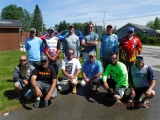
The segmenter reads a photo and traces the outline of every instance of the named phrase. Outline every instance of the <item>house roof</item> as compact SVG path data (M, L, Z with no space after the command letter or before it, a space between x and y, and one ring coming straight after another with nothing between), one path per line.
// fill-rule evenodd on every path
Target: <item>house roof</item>
M20 21L19 20L5 19L0 19L0 27L20 27L18 28L22 27L22 25Z
M123 26L123 27L127 25L129 25L133 27L137 28L143 31L144 32L155 32L157 31L146 26L136 24L130 23L127 24ZM117 31L121 29L122 27L117 30Z

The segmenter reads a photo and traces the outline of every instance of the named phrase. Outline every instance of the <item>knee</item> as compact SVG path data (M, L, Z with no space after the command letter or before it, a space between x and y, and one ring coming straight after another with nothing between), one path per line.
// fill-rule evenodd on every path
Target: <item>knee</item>
M15 89L20 89L20 84L19 83L15 83L14 85Z
M120 100L122 97L118 95L115 94L113 97L115 100Z

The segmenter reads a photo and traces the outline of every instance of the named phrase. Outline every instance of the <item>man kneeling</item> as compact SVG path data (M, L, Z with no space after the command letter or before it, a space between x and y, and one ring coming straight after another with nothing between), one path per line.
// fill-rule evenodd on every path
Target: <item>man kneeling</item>
M108 92L110 88L110 86L108 86L107 79L107 78L110 74L111 76L115 82L116 83L114 91L114 100L115 98L116 102L120 102L120 98L121 100L124 94L124 92L128 87L128 73L125 65L117 60L117 56L116 53L112 52L111 54L110 52L110 63L107 67L104 73L103 74L102 78L104 85L103 83L104 87L104 90L105 88Z
M63 72L64 76L60 85L60 91L62 92L68 88L69 88L69 84L71 84L73 89L72 88L72 93L75 94L76 94L77 90L76 91L76 86L78 82L78 81L77 77L80 72L81 66L81 65L78 59L72 57L74 57L74 50L70 49L68 51L67 58L63 59L62 61L62 65L61 70L62 68L62 74ZM67 85L65 85L64 86L65 82L70 82L65 84Z
M50 100L50 98L55 98L57 96L56 81L56 74L55 70L52 66L47 63L49 63L48 58L47 56L42 56L41 59L41 65L40 65L37 67L36 68L33 72L31 77L31 81L32 89L36 98L35 103L32 105L36 108L38 108L40 103L40 97L44 96L44 98L45 106L48 106L48 100ZM45 97L44 95L44 91L46 93L47 93Z

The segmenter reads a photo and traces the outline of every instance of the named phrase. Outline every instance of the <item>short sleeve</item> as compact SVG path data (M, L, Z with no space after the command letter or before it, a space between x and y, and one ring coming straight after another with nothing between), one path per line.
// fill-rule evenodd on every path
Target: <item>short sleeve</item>
M61 69L65 70L65 58L64 60L63 58L62 63Z

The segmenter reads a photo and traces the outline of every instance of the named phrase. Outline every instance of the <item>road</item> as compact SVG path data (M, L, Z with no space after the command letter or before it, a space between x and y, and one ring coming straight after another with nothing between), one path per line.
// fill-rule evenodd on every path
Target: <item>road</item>
M92 92L89 92L85 90L80 85L77 90L78 91L76 95L72 94L71 93L62 95L60 93L56 99L52 100L52 104L49 106L45 108L39 108L37 109L33 108L32 103L29 103L23 104L23 107L14 111L10 112L7 116L2 115L0 116L0 120L54 120L52 119L59 120L71 120L75 119L80 120L84 119L85 120L104 120L108 119L119 120L129 120L127 119L133 120L137 119L142 120L158 120L160 119L160 115L159 113L160 109L160 105L159 103L160 99L160 95L158 91L160 90L160 58L160 47L144 46L143 47L143 52L142 52L144 57L145 63L149 65L153 68L155 75L157 79L157 84L155 88L156 94L155 98L154 98L150 100L151 104L150 108L131 109L131 110L127 109L125 105L123 106L116 106L107 101L105 98L106 93L104 89L102 88L99 90L101 91L100 95L95 95L95 87Z

